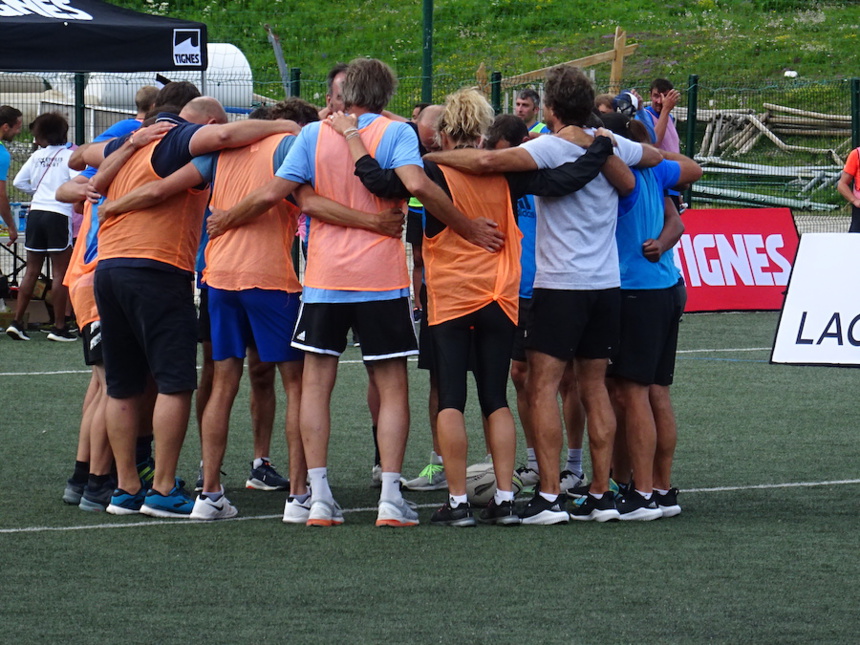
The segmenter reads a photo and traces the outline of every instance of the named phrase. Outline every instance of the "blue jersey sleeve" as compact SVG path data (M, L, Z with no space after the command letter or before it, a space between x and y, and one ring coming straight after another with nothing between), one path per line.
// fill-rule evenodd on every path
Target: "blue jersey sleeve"
M2 143L0 143L0 181L6 181L8 176L8 172L11 160L11 155Z
M305 126L296 137L284 159L275 173L278 177L303 184L309 182L312 186L315 182L315 153L321 122L314 122Z
M214 180L215 174L216 164L219 153L214 152L208 154L199 156L192 159L191 161L202 177L204 182L211 184Z
M392 122L386 130L381 139L375 155L381 166L386 169L393 169L407 165L416 165L423 168L423 162L419 152L418 143L418 138L415 131L404 122Z

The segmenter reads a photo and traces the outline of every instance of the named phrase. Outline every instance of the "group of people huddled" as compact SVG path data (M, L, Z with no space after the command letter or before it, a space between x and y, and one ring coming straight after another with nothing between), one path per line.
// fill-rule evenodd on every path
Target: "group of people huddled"
M681 513L670 476L677 432L669 394L685 290L671 253L683 230L676 192L702 175L698 164L679 154L671 110L678 98L671 86L652 87L652 112L627 116L617 104L600 117L592 84L578 68L562 65L548 71L541 99L533 89L519 93L515 115L498 115L479 91L465 88L448 96L443 106L419 104L409 121L385 110L397 86L392 69L376 59L357 59L331 70L325 109L292 98L229 124L223 107L186 82L165 85L128 132L80 147L68 156L68 166L81 171L55 190L58 203L83 203L83 221L65 277L93 376L86 396L75 470L63 499L86 510L210 520L237 516L220 480L230 415L247 356L251 378L255 457L246 486L266 490L289 490L282 521L313 526L337 526L345 520L327 479L331 395L350 330L356 335L367 371L376 460L371 478L381 488L376 526L417 526L419 514L401 491L448 489L448 499L430 518L432 525L558 524L573 520L649 520ZM415 354L430 376L431 462L416 479L405 480L401 473L410 422L406 359ZM467 433L464 415L468 372L473 372L497 489L486 507L474 509L467 494ZM196 388L202 455L198 496L191 497L175 474ZM279 371L287 399L288 479L276 472L269 459L275 373ZM528 449L528 464L516 469L517 429L505 392L511 377ZM291 251L298 230L307 257L303 280L296 275ZM582 470L582 442L586 425L592 466L590 483ZM404 219L416 271L409 275L403 238ZM515 503L515 489L535 487L527 504ZM563 426L569 439L565 468L559 468ZM204 343L204 367L197 384L197 340ZM194 301L194 272L201 288L199 320Z

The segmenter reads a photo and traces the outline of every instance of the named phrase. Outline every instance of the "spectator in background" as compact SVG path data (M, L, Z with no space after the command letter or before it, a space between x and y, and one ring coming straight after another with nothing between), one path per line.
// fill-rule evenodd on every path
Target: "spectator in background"
M23 317L32 297L36 281L47 256L51 257L53 270L52 292L53 296L54 324L48 334L48 340L64 342L77 339L66 328L67 287L62 285L72 250L72 205L56 201L55 193L59 187L78 173L69 168L68 161L73 151L67 147L68 122L61 114L52 112L39 115L29 127L40 148L24 164L14 179L14 187L33 195L27 223L26 243L27 259L26 269L17 301L15 318L6 330L7 335L16 340L30 340L23 322Z
M15 243L18 237L17 224L14 220L11 211L5 185L11 160L11 156L3 143L12 141L22 129L22 114L20 110L4 104L0 109L0 214L9 231L9 245Z
M860 232L860 147L851 151L849 154L837 185L837 189L840 194L851 206L851 215L852 215L849 232Z
M518 93L515 103L515 114L522 119L529 131L530 136L551 133L547 125L539 120L540 108L540 96L535 90L526 88Z

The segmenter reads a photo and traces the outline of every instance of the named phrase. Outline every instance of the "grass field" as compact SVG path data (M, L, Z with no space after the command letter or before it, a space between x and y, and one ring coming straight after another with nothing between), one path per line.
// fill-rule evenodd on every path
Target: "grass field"
M73 462L81 400L86 383L79 343L58 346L38 337L29 344L0 339L0 392L2 463L0 479L0 643L700 643L845 643L858 641L860 478L856 424L856 393L860 372L845 369L778 366L767 363L777 317L776 313L689 315L683 320L674 398L680 426L675 482L681 489L681 516L648 523L577 523L553 527L480 527L463 531L429 526L430 510L444 498L439 492L408 495L421 505L421 526L400 531L373 527L377 491L368 487L373 445L363 395L365 379L356 349L347 351L335 395L330 467L333 491L346 510L345 526L315 530L280 523L284 494L243 490L251 444L246 388L233 413L232 437L224 467L229 496L241 511L239 519L208 524L84 513L59 501ZM425 413L426 375L410 366L413 421L404 474L412 477L425 465L430 446ZM199 452L194 429L189 431L180 472L193 479ZM472 462L484 457L475 407L468 412L473 437ZM286 467L283 440L272 451L277 464Z

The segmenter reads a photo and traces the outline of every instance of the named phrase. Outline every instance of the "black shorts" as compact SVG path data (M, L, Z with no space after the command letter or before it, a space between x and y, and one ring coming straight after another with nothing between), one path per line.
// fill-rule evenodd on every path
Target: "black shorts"
M505 314L496 301L477 311L430 327L430 332L435 344L435 368L439 389L439 410L451 408L464 412L466 403L467 383L466 375L470 368L470 356L474 356L474 372L482 415L487 417L497 410L507 407L506 395L510 361L509 357L517 327Z
M423 313L419 322L419 344L418 367L420 369L431 371L435 368L435 353L432 336L429 332L427 317L428 307L426 286L423 282L420 288L419 297Z
M208 302L209 298L209 291L207 287L200 287L199 293L198 318L198 324L197 339L199 343L207 342L211 342L212 338L211 333L211 326Z
M159 393L170 394L194 390L197 384L196 361L197 352L196 339L197 334L196 311L193 300L193 282L188 275L149 268L107 267L98 265L95 276L94 290L101 318L103 353L108 393L112 398L126 398L144 392L149 374L155 379Z
M512 349L511 356L511 360L524 362L526 361L525 342L526 331L530 323L531 317L531 298L519 298L518 323Z
M652 290L621 290L621 337L619 350L613 357L607 372L608 376L619 377L645 385L671 385L673 381L681 306L678 289L674 286L666 289Z
M409 208L407 212L406 225L406 242L416 246L421 246L423 242L423 209L417 209Z
M353 328L359 337L363 360L371 361L410 356L418 353L418 345L413 323L409 296L396 299L353 303L302 303L292 343L293 347L312 353L340 356L346 347L349 329Z
M71 218L56 212L37 210L31 210L27 216L25 250L44 253L60 252L72 246L72 222Z
M81 335L83 340L83 347L85 364L89 366L100 365L103 363L101 326L101 322L98 320L84 326L81 331Z
M620 288L590 291L541 289L535 288L532 300L530 326L526 329L525 347L566 361L575 358L595 359L610 358L618 347L620 320Z

